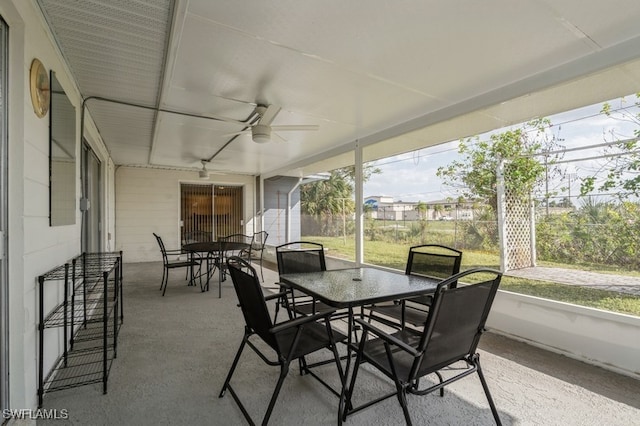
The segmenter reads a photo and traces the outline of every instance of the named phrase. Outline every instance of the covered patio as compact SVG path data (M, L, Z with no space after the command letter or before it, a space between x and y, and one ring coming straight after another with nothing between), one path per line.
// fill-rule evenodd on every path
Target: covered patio
M243 319L230 280L223 282L223 299L218 299L216 291L202 293L196 288L187 286L180 273L173 274L165 297L161 297L158 287L162 273L162 264L155 262L125 264L125 321L121 330L118 357L113 365L107 395L96 385L47 394L43 408L68 409L70 424L119 424L123 425L190 424L226 425L245 424L242 414L229 394L219 400L218 395L242 335ZM640 381L555 354L490 332L485 334L480 345L483 368L503 423L507 425L632 425L640 418ZM478 378L474 375L447 387L443 399L434 394L423 397L410 396L409 403L416 424L461 424L490 425L494 423ZM292 368L285 382L271 419L274 425L331 425L337 422L337 399L309 376L301 376ZM235 380L236 387L252 416L259 419L263 415L278 375L276 368L266 366L252 351L244 351ZM347 425L404 425L401 409L394 397L347 418ZM392 388L392 382L368 369L362 376L360 397L366 398L367 392L383 392ZM321 367L319 374L333 384L338 383L335 366ZM278 276L272 269L265 269L265 286L272 287ZM56 424L56 421L39 420L37 425Z
M41 358L39 305L60 305L65 296L61 289L38 297L38 277L85 252L124 252L124 316L118 358L113 364L107 396L95 385L46 394L43 408L67 409L71 424L243 424L242 415L229 397L216 398L242 334L241 318L229 280L223 285L223 298L184 285L179 273L172 274L165 298L158 291L163 269L153 232L162 236L168 248L180 248L184 235L182 186L206 186L212 200L233 187L235 205L232 216L221 208L210 215L218 222L232 221L235 231L249 234L270 229L267 257L273 260L273 246L300 236L298 187L307 178L340 167L354 167L356 212L363 212L363 171L365 163L637 92L640 85L640 4L636 1L585 2L581 0L507 2L499 0L462 4L439 2L344 2L147 0L129 1L1 0L0 5L0 125L0 409L34 409L37 405L39 360L48 371L67 345L60 328L50 330ZM640 416L639 318L524 296L501 291L494 305L493 330L481 344L483 364L504 424L633 424ZM433 396L408 401L420 424L493 424L478 380L468 378L449 387L445 398ZM273 424L336 424L337 400L308 378L290 375L274 412ZM270 371L248 352L239 371L252 413L261 413L270 393ZM403 424L400 410L392 399L347 420L354 424ZM363 265L363 214L356 214L354 265ZM65 123L66 146L53 133L56 121ZM62 107L42 101L46 93L66 99ZM60 197L53 188L59 183L57 169L68 184ZM366 382L377 389L383 383L371 372ZM276 273L265 269L265 284L275 283ZM224 235L211 226L206 232L215 238ZM608 370L568 358L592 361Z

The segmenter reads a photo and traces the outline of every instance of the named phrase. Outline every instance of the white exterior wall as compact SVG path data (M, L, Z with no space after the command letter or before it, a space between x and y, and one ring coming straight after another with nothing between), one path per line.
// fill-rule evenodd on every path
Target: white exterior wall
M49 115L39 119L33 112L29 89L29 73L32 60L38 57L48 70L53 70L76 110L76 155L79 160L80 134L80 113L81 101L78 90L50 37L39 11L30 0L3 0L0 4L0 14L9 26L9 227L8 231L9 293L9 369L10 379L9 388L10 408L35 408L37 401L37 352L38 297L37 276L80 253L81 221L80 211L76 208L76 225L49 227ZM51 365L60 352L61 338L54 329L45 336L45 368ZM93 127L93 137L96 153L104 164L109 161L99 137ZM47 305L54 306L61 300L62 292L50 291L46 293ZM80 161L76 165L76 207L80 196ZM104 167L103 183L107 181L108 167ZM113 208L104 203L105 209Z
M640 318L634 316L621 314L499 290L495 300L486 326L495 331L545 349L555 352L639 379L640 379Z
M156 233L162 237L164 243L168 249L180 247L180 183L204 184L197 177L197 171L180 171L122 167L117 169L115 174L116 184L116 250L123 250L124 262L162 261L158 245L152 234ZM253 176L235 175L220 176L212 175L210 184L229 186L244 186L243 200L245 233L250 234L254 233L255 205L255 180Z
M299 178L287 177L281 177L269 179L264 181L264 206L263 223L264 229L268 234L267 245L276 247L289 241L297 241L301 240L301 220L300 189L296 186L299 182ZM291 227L288 239L286 233L288 214ZM291 206L287 206L288 200L288 193L295 187L295 189L291 194ZM289 213L287 213L287 207L291 207Z

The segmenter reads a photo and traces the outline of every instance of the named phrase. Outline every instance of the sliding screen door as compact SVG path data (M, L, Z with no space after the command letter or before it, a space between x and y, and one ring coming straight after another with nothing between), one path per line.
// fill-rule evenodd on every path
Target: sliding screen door
M197 241L209 241L213 239L213 198L212 185L208 184L181 184L181 242L186 243Z
M193 241L212 240L232 234L243 233L243 188L231 186L216 186L209 184L181 184L181 238L183 243Z
M97 157L88 144L83 143L82 149L81 160L82 194L83 201L81 202L82 218L82 249L86 252L100 252L101 250L101 173L101 164Z
M214 192L215 233L217 237L240 233L244 233L243 206L243 187L216 186Z

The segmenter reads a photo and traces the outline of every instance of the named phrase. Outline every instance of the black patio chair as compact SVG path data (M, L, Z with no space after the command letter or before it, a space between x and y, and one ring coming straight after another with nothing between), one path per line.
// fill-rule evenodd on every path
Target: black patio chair
M223 236L220 241L233 243L237 243L242 244L237 249L229 250L227 255L229 257L236 256L240 256L241 253L248 253L249 257L251 254L254 242L254 235L247 235L239 233Z
M219 254L217 263L221 269L223 280L226 279L226 275L227 271L226 266L226 259L235 256L250 258L252 255L252 249L254 241L254 235L247 235L240 233L235 234L232 234L219 238L221 245L221 251Z
M247 260L251 263L255 260L259 261L260 268L261 280L264 281L263 270L263 255L265 248L266 241L268 237L268 233L266 231L262 231L254 233L253 238L253 242L252 246L250 250L243 250L239 256Z
M192 230L183 232L182 245L200 242L208 242L212 240L212 236L211 232L200 230ZM207 261L207 256L198 256L198 254L190 253L183 250L187 254L188 254L192 257L196 256L200 258L200 261ZM211 257L209 260L212 261Z
M446 246L435 244L427 244L410 247L405 271L405 275L418 275L441 279L450 277L460 272L462 252ZM380 304L369 307L371 319L393 326L405 327L406 323L416 326L422 326L426 320L427 314L433 296L427 295L404 300L396 301L385 304ZM449 286L454 289L457 284L454 280Z
M201 266L199 261L190 257L185 260L170 260L169 257L177 256L185 254L181 249L169 250L166 249L161 237L154 233L153 234L157 241L162 255L163 263L163 275L161 283L160 290L163 290L162 295L163 297L166 291L169 275L169 271L173 269L188 268L187 271L188 276L185 279L189 278L190 284L192 284L194 279L193 268Z
M244 348L245 344L252 348L267 365L280 366L280 375L261 424L267 425L284 380L288 373L292 360L299 360L303 366L302 374L310 374L337 396L341 395L327 383L306 367L305 356L324 348L331 350L337 367L341 386L345 381L335 342L343 341L347 336L331 329L329 321L332 311L275 324L271 320L266 301L279 298L281 294L275 294L265 297L255 270L246 260L233 256L226 261L245 321L244 336L225 381L219 397L222 398L228 389L249 423L254 423L230 382ZM277 361L272 361L255 346L250 339L255 334L277 354Z
M406 394L425 395L438 390L443 397L445 386L477 371L496 424L501 425L498 413L490 393L480 365L479 355L476 351L481 336L485 329L485 323L497 291L502 275L499 271L478 268L459 273L438 284L423 332L407 328L389 334L361 319L355 319L364 330L359 344L351 344L351 348L357 352L354 370L347 393L346 406L350 407L360 364L366 361L393 381L396 391L349 410L343 418L392 396L398 397L407 425L412 425ZM420 379L433 373L439 380L420 390ZM458 287L451 286L463 278L471 284Z
M326 271L326 265L323 245L318 243L302 241L286 243L276 247L276 256L279 275L294 273L319 272ZM336 310L335 308L318 301L307 295L289 288L284 283L279 283L281 292L289 290L280 301L279 305L285 306L288 311L290 318L300 315L308 315ZM276 310L274 320L277 318L279 306L276 306Z

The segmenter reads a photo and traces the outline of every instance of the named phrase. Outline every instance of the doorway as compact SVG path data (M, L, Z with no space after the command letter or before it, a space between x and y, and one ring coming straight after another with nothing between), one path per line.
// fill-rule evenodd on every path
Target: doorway
M205 241L213 240L228 235L243 232L243 188L235 186L219 186L208 184L183 184L181 186L181 208L180 218L181 228L180 233L182 242Z
M101 246L101 163L87 142L83 140L81 158L81 176L82 196L81 200L82 222L82 248L83 252L101 252Z
M188 243L202 241L210 241L214 239L213 232L213 194L211 185L187 184L181 184L181 212L180 216L181 230L181 240L183 244Z

